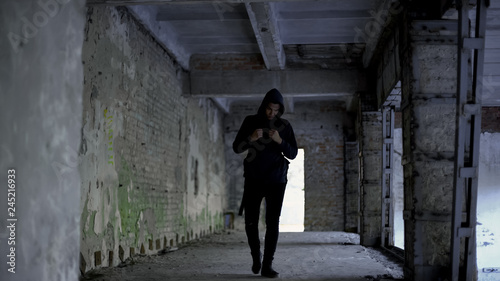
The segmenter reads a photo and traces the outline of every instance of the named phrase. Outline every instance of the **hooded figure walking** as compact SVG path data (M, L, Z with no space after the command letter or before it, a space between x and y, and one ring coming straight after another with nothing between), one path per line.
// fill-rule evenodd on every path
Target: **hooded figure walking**
M295 159L298 150L296 141L292 127L289 122L281 117L285 111L283 97L277 89L271 89L265 96L256 115L247 116L244 120L233 143L233 149L235 153L248 152L244 162L244 175L245 179L243 199L239 215L245 210L245 229L253 261L252 270L255 274L261 273L263 277L276 278L280 274L273 269L272 264L279 236L279 221L287 180L287 174L289 162L286 158ZM263 261L261 252L258 226L260 207L263 198L265 198L265 214L266 228Z

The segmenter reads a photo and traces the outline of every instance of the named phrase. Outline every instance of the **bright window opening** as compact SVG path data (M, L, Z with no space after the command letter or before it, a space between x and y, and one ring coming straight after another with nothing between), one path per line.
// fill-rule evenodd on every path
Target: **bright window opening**
M403 149L402 128L394 128L394 139L393 164L394 166L392 175L391 186L391 195L393 199L393 209L394 227L393 231L394 245L399 248L404 249L404 222L403 218L404 202L403 168L401 160L402 160L402 147Z
M476 236L477 258L478 280L483 281L496 281L500 280L500 244L499 240L500 226L498 219L500 216L500 208L498 202L500 195L500 174L497 172L500 171L500 137L500 133L483 133L480 137L479 174L477 206L477 217Z
M288 174L288 183L286 189L280 220L280 232L304 232L304 210L305 206L304 187L304 149L299 149L297 156L294 160L290 161L290 164Z

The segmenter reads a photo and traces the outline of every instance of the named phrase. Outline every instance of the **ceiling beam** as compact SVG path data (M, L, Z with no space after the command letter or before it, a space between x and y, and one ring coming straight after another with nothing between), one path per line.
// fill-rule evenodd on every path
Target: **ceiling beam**
M369 12L372 17L372 19L365 24L362 28L357 28L355 31L356 36L363 41L360 43L365 43L365 49L363 57L363 63L364 67L368 67L370 64L373 57L377 50L377 46L383 33L392 21L396 20L401 12L403 12L403 6L399 1L391 0L383 0L377 9Z
M355 69L350 70L342 69L338 70L291 70L279 71L257 70L225 71L193 71L190 75L190 97L196 97L219 98L261 98L268 91L273 88L276 88L289 97L323 97L344 99L353 96L359 91L366 91L365 74Z
M87 0L87 5L115 5L119 6L130 5L153 5L176 4L211 4L222 5L229 4L227 5L236 4L246 3L261 2L300 2L305 0L251 0L219 0L215 1L211 0ZM342 2L345 0L335 0L338 2Z
M175 32L170 24L166 22L159 22L155 20L156 8L149 6L133 6L127 8L135 18L144 25L144 26L157 40L159 44L163 46L172 57L185 69L189 69L189 60L191 55L185 48L179 40L178 36L173 35Z
M204 20L222 20L226 21L231 20L248 20L248 16L244 6L241 10L238 5L234 5L212 3L211 5L207 4L189 5L185 6L187 9L168 9L171 5L166 8L160 8L156 19L159 21L188 21L197 20L195 21ZM228 5L228 7L223 6ZM195 5L197 9L194 8Z
M368 9L350 10L335 10L332 8L328 9L322 10L312 10L290 11L279 11L280 20L287 20L320 19L328 19L332 18L343 19L357 19L364 18L368 19L372 16L369 13Z
M273 7L273 3L245 3L247 12L253 28L256 39L265 63L267 70L281 70L285 68L286 61L283 47L275 13Z
M212 98L212 100L220 110L221 110L226 114L228 114L230 111L231 101L225 98Z

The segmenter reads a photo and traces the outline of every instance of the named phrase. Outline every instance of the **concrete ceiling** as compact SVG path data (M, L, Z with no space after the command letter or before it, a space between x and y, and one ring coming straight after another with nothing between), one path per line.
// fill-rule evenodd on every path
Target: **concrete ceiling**
M232 101L244 99L260 98L270 86L284 88L284 79L297 79L293 72L300 69L307 79L312 79L318 75L320 70L332 77L331 83L322 87L314 86L311 94L305 89L294 91L297 83L291 83L285 92L289 97L297 100L310 98L350 102L356 91L364 90L364 78L354 72L368 65L385 20L390 13L397 13L395 0L321 0L317 1L283 0L268 1L256 0L211 1L205 0L88 0L90 4L127 5L140 21L152 32L184 69L190 69L190 59L193 55L236 54L261 54L267 70L248 72L250 76L257 76L270 84L257 87L259 91L238 92L238 86L249 79L241 77L242 73L233 73L234 84L220 90L218 94L213 91L204 91L205 95L214 98L227 112ZM488 10L486 50L484 70L484 105L500 106L500 0L492 0ZM211 73L201 79L203 83L194 87L209 87L211 83L207 79L217 77L218 73ZM348 77L356 77L351 84L345 82ZM370 28L370 36L366 36L366 29ZM348 74L343 73L342 69L347 69ZM451 11L449 17L454 17Z
M490 6L487 11L486 27L487 27L486 31L484 68L483 91L483 105L490 106L500 106L500 0L490 0ZM471 13L471 19L475 22L475 13ZM473 23L473 28L476 26Z

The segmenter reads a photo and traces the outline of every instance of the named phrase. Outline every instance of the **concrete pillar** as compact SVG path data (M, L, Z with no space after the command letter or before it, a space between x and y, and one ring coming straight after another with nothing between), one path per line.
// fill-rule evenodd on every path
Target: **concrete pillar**
M80 224L79 204L80 200L80 178L78 170L78 155L82 125L82 104L83 70L81 58L85 18L84 0L46 0L42 1L0 1L0 8L0 86L1 91L0 112L0 199L0 280L78 280ZM8 178L13 180L8 190Z
M405 248L405 280L445 280L449 265L451 221L453 194L454 149L457 70L456 21L412 21L402 35L402 89L403 141L404 190Z
M358 233L360 230L360 193L359 170L359 145L357 141L345 141L345 165L344 170L346 182L345 185L345 224L344 231Z
M381 227L381 177L382 137L382 116L381 112L375 111L366 111L361 113L361 144L360 148L361 152L361 207L361 218L360 241L362 245L369 246L373 246L380 243Z

